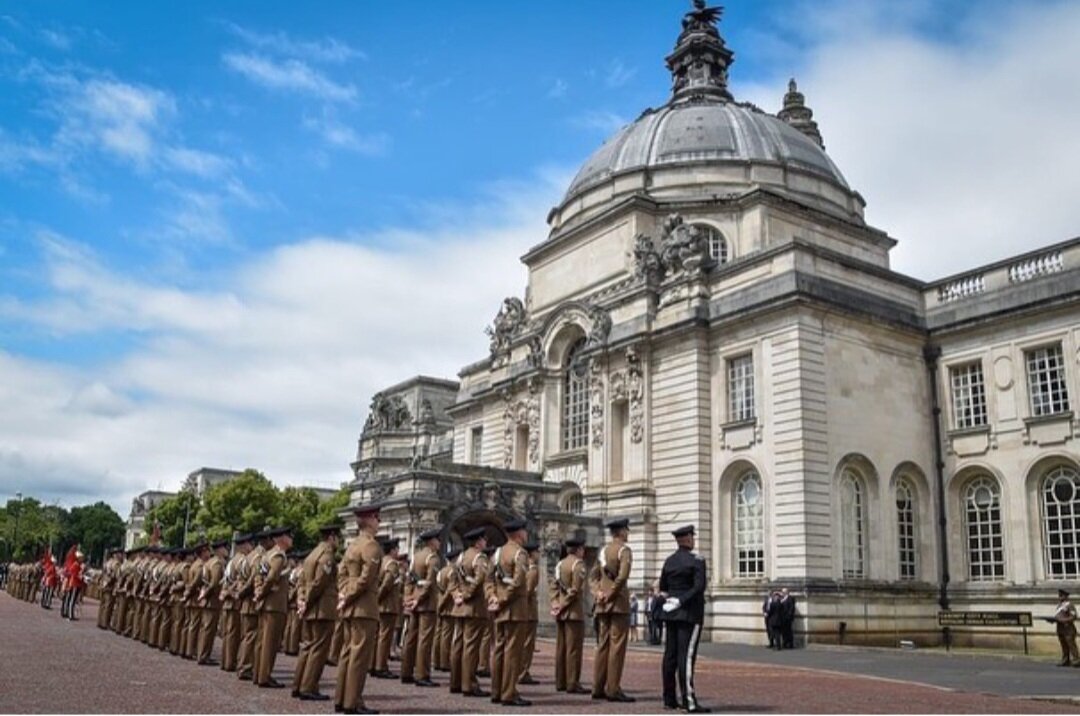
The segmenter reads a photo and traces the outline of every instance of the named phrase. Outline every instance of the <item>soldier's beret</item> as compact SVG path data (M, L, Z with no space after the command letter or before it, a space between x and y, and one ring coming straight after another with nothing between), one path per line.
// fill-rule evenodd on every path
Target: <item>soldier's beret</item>
M400 538L389 538L382 542L382 546L384 551L388 552L393 550L399 548L400 544Z
M446 555L447 560L453 560L457 558L461 554L462 550L455 547L450 550Z
M583 539L577 538L572 538L565 540L565 546L569 549L575 549L584 546L585 542Z
M534 552L538 550L540 546L535 540L530 540L523 545L523 548L528 552Z
M526 528L526 521L520 518L516 518L507 521L502 528L508 533L515 532Z
M1070 594L1067 590L1063 589L1059 589L1058 592L1059 597L1063 598L1067 598L1071 595Z
M612 520L606 523L606 527L613 532L617 530L625 529L629 528L629 518L621 518L619 519Z
M695 534L695 527L692 525L685 525L675 530L671 533L675 538L683 537Z
M215 542L211 544L212 549L216 550L222 548L228 548L230 544L228 540L220 540Z
M367 515L378 515L382 505L378 502L370 502L365 504L355 506L352 511L355 516L360 517Z
M326 524L320 526L319 529L320 534L325 535L331 535L340 533L341 528L340 524L335 522Z
M494 545L490 545L483 550L485 555L490 556L494 554L498 548Z
M287 535L291 535L293 532L293 527L283 526L267 530L264 534L268 537L277 537Z
M422 532L419 536L419 539L425 541L438 538L442 535L442 526L440 525Z
M464 538L469 541L473 542L481 538L486 536L487 527L478 527L465 533Z
M197 553L210 549L210 544L204 541L195 545L192 549L193 552Z
M246 543L252 541L253 537L252 534L248 533L240 534L239 533L234 536L233 541L234 544L241 544Z

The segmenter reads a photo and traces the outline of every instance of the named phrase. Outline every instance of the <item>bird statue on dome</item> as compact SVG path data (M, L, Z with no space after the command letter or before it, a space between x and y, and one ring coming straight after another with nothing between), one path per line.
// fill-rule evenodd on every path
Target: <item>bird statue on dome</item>
M685 16L682 23L683 29L688 31L699 30L707 30L712 28L719 20L723 11L723 6L707 7L705 0L693 0L693 5L694 9Z

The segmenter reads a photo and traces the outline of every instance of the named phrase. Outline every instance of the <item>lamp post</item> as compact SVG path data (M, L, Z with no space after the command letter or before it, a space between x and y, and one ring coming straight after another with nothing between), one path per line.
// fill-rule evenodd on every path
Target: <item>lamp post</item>
M11 548L11 553L12 559L14 559L14 555L18 545L18 534L19 522L21 515L21 509L22 493L18 491L15 496L19 507L15 514L14 533Z

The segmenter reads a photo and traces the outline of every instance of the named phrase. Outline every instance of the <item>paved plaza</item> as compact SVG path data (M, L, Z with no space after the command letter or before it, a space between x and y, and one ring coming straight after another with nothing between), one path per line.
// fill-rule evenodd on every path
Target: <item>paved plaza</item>
M1080 702L1016 697L1016 682L1030 682L1035 695L1080 696L1080 671L1027 661L850 650L813 649L773 654L763 649L706 645L696 673L701 701L722 713L813 713L836 712L891 713L1080 713ZM261 690L215 667L202 667L96 628L96 602L86 601L81 620L73 623L2 593L0 602L0 713L333 713L329 703L300 702L289 697L288 690ZM419 689L393 681L369 680L367 705L384 713L506 713L509 709L482 699L466 699L448 694L447 689ZM522 687L524 697L535 701L531 713L610 713L612 704L557 693L552 689L552 644L542 641L533 667L541 685ZM619 706L619 713L653 713L662 711L658 650L634 647L628 656L625 685L638 702ZM274 676L288 682L295 659L281 655ZM971 675L968 688L961 684L941 685L942 678L957 680L966 669ZM332 694L335 670L327 668L321 690ZM586 674L592 670L587 650Z

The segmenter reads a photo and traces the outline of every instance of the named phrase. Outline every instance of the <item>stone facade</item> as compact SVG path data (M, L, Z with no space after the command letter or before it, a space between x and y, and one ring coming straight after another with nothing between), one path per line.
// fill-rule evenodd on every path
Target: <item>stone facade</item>
M124 549L131 549L148 536L145 523L146 515L154 506L168 498L175 497L176 493L155 490L143 492L132 500L132 506L126 526L124 545Z

